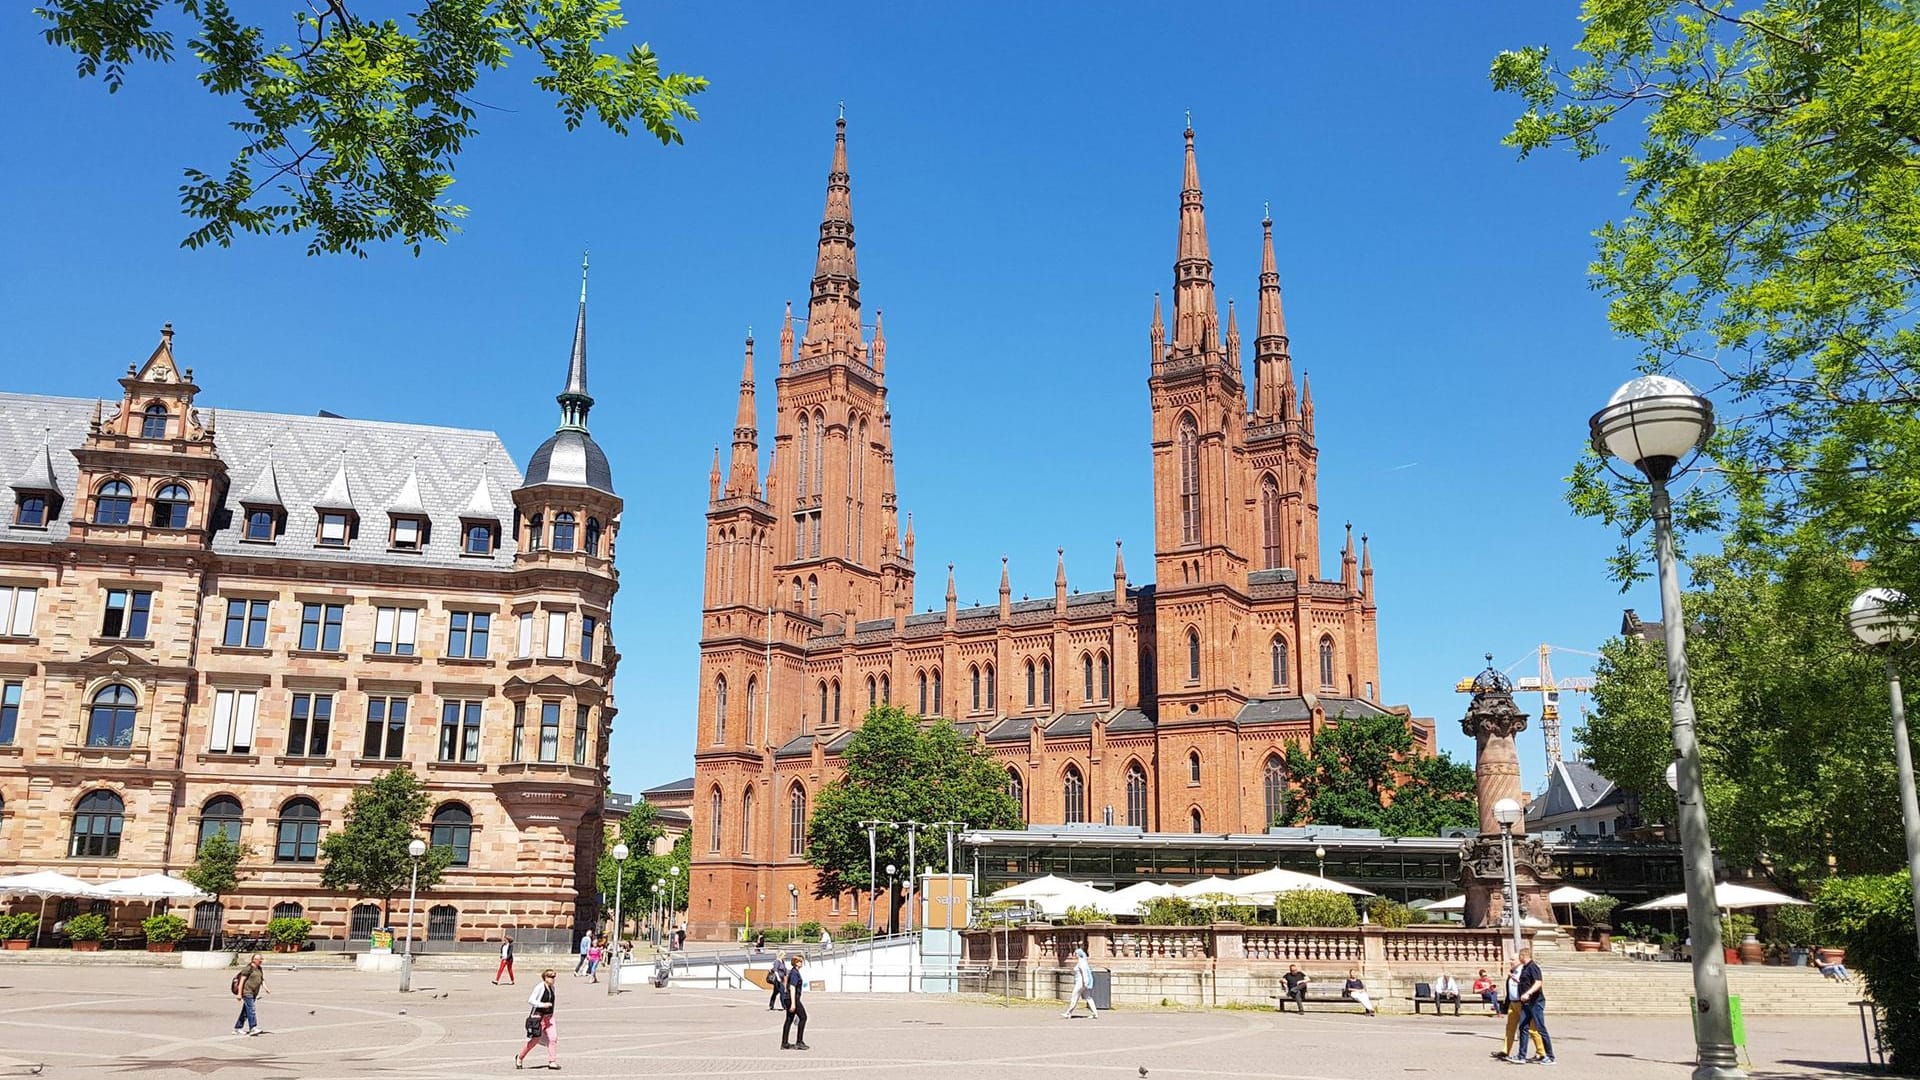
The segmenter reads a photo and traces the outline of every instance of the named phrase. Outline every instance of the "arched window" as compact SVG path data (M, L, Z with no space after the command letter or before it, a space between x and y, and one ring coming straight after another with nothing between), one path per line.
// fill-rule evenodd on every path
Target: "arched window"
M746 688L746 695L744 703L745 731L745 739L748 746L754 745L756 735L757 681L755 677L750 676Z
M715 680L714 689L715 744L724 744L726 740L726 729L728 714L728 690L725 675L718 675Z
M825 680L821 680L818 685L819 711L817 717L817 723L824 726L829 722L828 701L828 685Z
M805 789L796 782L790 790L789 801L789 853L792 858L804 856L806 849L806 834L807 814Z
M997 687L995 669L993 663L988 663L985 667L986 696L988 709L998 710Z
M801 580L797 577L792 580L790 610L796 613L803 611L803 588Z
M96 493L94 523L109 525L125 525L130 523L131 516L133 488L123 480L109 480L101 485Z
M317 861L320 823L318 806L311 799L300 797L288 801L282 808L276 826L275 861L283 863L311 863Z
M112 858L118 856L124 821L124 803L120 796L110 791L94 791L85 795L76 803L71 833L69 856L77 858Z
M1190 811L1190 832L1194 834L1199 834L1203 831L1202 813L1200 809L1196 807Z
M1265 823L1269 826L1284 825L1286 816L1285 800L1287 788L1287 781L1284 759L1276 752L1266 758L1263 768L1263 784Z
M1138 761L1129 763L1126 773L1126 824L1131 827L1146 829L1148 821L1148 800L1147 777L1144 769Z
M928 696L929 688L927 675L924 670L917 673L918 705L918 713L922 716L930 715L928 707Z
M742 830L740 850L742 855L751 854L754 811L754 790L749 786L742 794Z
M869 710L876 706L879 700L877 679L873 676L869 675L866 680L866 686L869 703Z
M891 705L890 675L883 673L880 677L880 686L881 700L882 704Z
M1026 705L1030 708L1037 704L1037 681L1035 664L1030 659L1024 662L1024 669L1026 688Z
M354 938L367 938L380 924L380 907L372 903L362 903L354 906L350 913L350 936Z
M469 864L471 842L473 827L473 815L469 808L461 803L451 802L440 806L432 815L431 843L432 847L447 847L453 850L452 866L465 866Z
M1200 636L1196 628L1189 628L1187 635L1187 681L1191 683L1197 683L1201 676L1201 653Z
M1288 646L1284 638L1277 635L1272 640L1270 648L1271 674L1271 682L1274 687L1286 687L1290 682Z
M159 488L153 499L151 520L154 527L179 529L187 527L191 496L187 488L182 484L170 483Z
M1321 685L1325 688L1335 688L1334 645L1331 636L1325 636L1320 640L1319 651L1319 661Z
M1083 692L1083 702L1091 702L1097 700L1095 693L1094 670L1093 659L1091 653L1083 653L1082 658Z
M551 547L555 552L570 552L574 550L575 544L576 521L575 514L563 511L555 514L553 521Z
M99 688L92 697L89 711L86 744L90 747L131 747L136 716L137 698L134 690L123 684L115 683Z
M304 914L303 906L299 902L286 901L275 904L271 913L271 918L277 919L286 918L302 918Z
M142 438L163 439L168 436L169 416L168 410L160 403L153 403L146 407L142 415Z
M982 709L982 681L980 668L976 665L970 667L970 681L971 687L970 692L971 696L970 711L977 712Z
M932 703L933 715L945 715L942 674L939 668L933 668L931 677L932 685Z
M585 528L583 550L587 555L596 557L600 555L602 527L597 518L588 517Z
M842 709L841 686L836 677L831 683L832 695L832 721L836 726L840 724L842 719Z
M1189 750L1188 758L1189 774L1189 784L1198 785L1201 781L1201 757L1199 750Z
M712 789L710 797L710 852L720 852L722 845L723 807L723 795L717 786Z
M1198 543L1200 538L1200 471L1198 455L1198 438L1196 421L1189 415L1183 415L1180 421L1177 443L1182 543Z
M222 795L210 799L202 806L196 851L201 847L215 834L224 834L231 841L237 844L240 840L243 821L243 809L238 800L230 796Z
M206 933L210 935L218 933L224 917L224 905L214 900L205 900L194 904L192 926L195 931Z
M245 540L269 542L275 539L278 529L277 515L272 511L265 509L251 509L246 512ZM482 548L480 553L485 553L488 549Z
M813 420L813 490L821 493L824 489L823 475L824 471L824 438L825 420L823 412L816 410ZM817 538L814 546L816 557L819 553ZM818 528L818 517L815 516L815 527Z
M1070 764L1066 767L1063 777L1063 793L1064 821L1069 824L1086 822L1086 796L1084 780L1076 766Z
M536 513L527 520L526 533L527 547L529 551L541 551L545 543L544 532L544 515Z
M797 446L798 450L798 474L796 488L796 495L804 499L809 493L809 482L812 475L810 456L812 443L812 431L810 414L802 413L799 419ZM804 552L804 538L800 544L800 550Z
M1051 664L1048 658L1043 657L1039 663L1041 701L1042 705L1051 705L1053 680Z
M1024 786L1021 774L1017 768L1009 766L1007 770L1008 777L1007 784L1007 792L1019 809L1024 819L1026 810L1024 798Z
M816 617L819 613L819 604L820 596L819 583L817 577L811 575L808 579L808 600L807 613Z
M1111 676L1111 660L1107 653L1103 651L1098 656L1098 700L1105 701L1112 701Z
M437 905L429 909L427 924L427 941L451 941L455 939L458 920L458 910L450 905Z
M1259 510L1260 514L1262 545L1262 567L1268 569L1281 567L1281 503L1278 485L1273 476L1269 474L1262 478Z

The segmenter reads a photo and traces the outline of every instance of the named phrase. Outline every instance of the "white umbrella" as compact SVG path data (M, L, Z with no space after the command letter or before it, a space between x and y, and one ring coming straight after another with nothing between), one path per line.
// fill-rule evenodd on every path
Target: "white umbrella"
M36 897L41 899L40 923L44 924L46 900L57 897L98 898L103 894L97 886L67 875L52 871L39 871L31 873L0 877L0 897ZM37 942L43 930L37 926L35 936Z
M1079 883L1052 875L1048 875L1020 883L1002 889L990 895L988 899L999 900L1029 900L1051 895L1065 889L1079 886Z
M1113 892L1108 898L1112 913L1119 915L1139 915L1141 906L1149 900L1177 896L1177 887L1159 882L1140 882Z
M1717 883L1715 887L1715 906L1721 910L1792 905L1806 905L1810 902L1779 893L1737 884ZM1687 894L1682 892L1660 898L1634 907L1628 910L1684 910L1687 906Z
M1051 916L1063 915L1071 908L1090 907L1104 914L1112 914L1112 895L1087 884L1068 882L1066 887L1043 896L1030 898L1029 903L1037 907L1044 913Z
M187 882L164 873L152 873L137 877L117 880L106 883L99 889L99 895L110 899L160 901L212 899L212 895L201 890Z
M1424 905L1424 910L1431 912L1463 912L1466 905L1467 898L1463 893Z
M1313 890L1331 891L1351 895L1372 895L1369 891L1322 877L1279 868L1275 868L1249 875L1231 882L1225 890L1229 895L1271 903L1277 894L1294 891Z
M1549 904L1554 906L1563 905L1569 906L1568 919L1568 925L1571 925L1572 917L1571 907L1598 895L1575 886L1565 885L1550 892L1547 897Z
M1233 881L1213 876L1179 886L1176 890L1176 895L1189 899L1205 895L1224 894L1229 896Z

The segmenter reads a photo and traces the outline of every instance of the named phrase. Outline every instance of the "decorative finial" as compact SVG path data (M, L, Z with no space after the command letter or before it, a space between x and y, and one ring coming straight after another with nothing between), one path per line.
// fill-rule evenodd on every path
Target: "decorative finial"
M1269 199L1263 203L1263 223L1271 224L1271 204Z
M1191 110L1189 109L1185 111L1185 125L1189 132L1192 128L1192 117Z
M587 285L589 266L589 251L583 248L583 253L581 266L582 276L580 301L584 304L587 297Z
M845 116L845 101L843 99L838 102L838 119L844 122Z

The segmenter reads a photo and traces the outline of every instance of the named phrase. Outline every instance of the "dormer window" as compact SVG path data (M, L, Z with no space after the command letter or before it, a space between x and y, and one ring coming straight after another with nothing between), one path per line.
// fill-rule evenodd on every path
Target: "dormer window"
M394 550L409 551L418 551L425 545L426 529L424 519L412 516L395 516L392 520L392 529L390 545Z
M97 490L94 523L105 525L125 525L130 523L133 500L133 489L127 482L119 480L109 480Z
M18 496L16 510L15 524L21 527L32 528L46 528L52 513L49 497L40 493L25 493Z
M318 545L329 547L347 547L351 532L351 515L343 511L320 511L319 518Z
M249 542L270 543L275 541L279 532L279 517L273 510L261 508L249 508L246 512L246 521L244 539Z
M552 534L552 550L559 552L570 552L574 550L576 525L575 515L569 512L560 512L555 515Z
M148 405L142 415L141 437L151 439L164 439L168 437L169 413L163 405L157 403Z
M183 529L187 527L190 504L190 493L183 484L169 483L161 487L153 498L151 524L158 528Z
M489 556L494 552L496 541L496 525L487 522L469 521L464 524L463 553L472 556Z

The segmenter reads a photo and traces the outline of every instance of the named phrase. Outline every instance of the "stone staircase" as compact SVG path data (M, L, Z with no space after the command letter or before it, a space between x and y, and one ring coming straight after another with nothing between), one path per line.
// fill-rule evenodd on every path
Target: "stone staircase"
M1693 989L1691 964L1677 962L1630 960L1613 953L1584 953L1555 950L1540 955L1545 972L1550 1013L1593 1015L1686 1014ZM1757 965L1736 965L1727 967L1729 992L1741 998L1744 1014L1759 1016L1806 1015L1855 1015L1854 1003L1864 995L1863 985L1843 984L1821 977L1815 969Z

